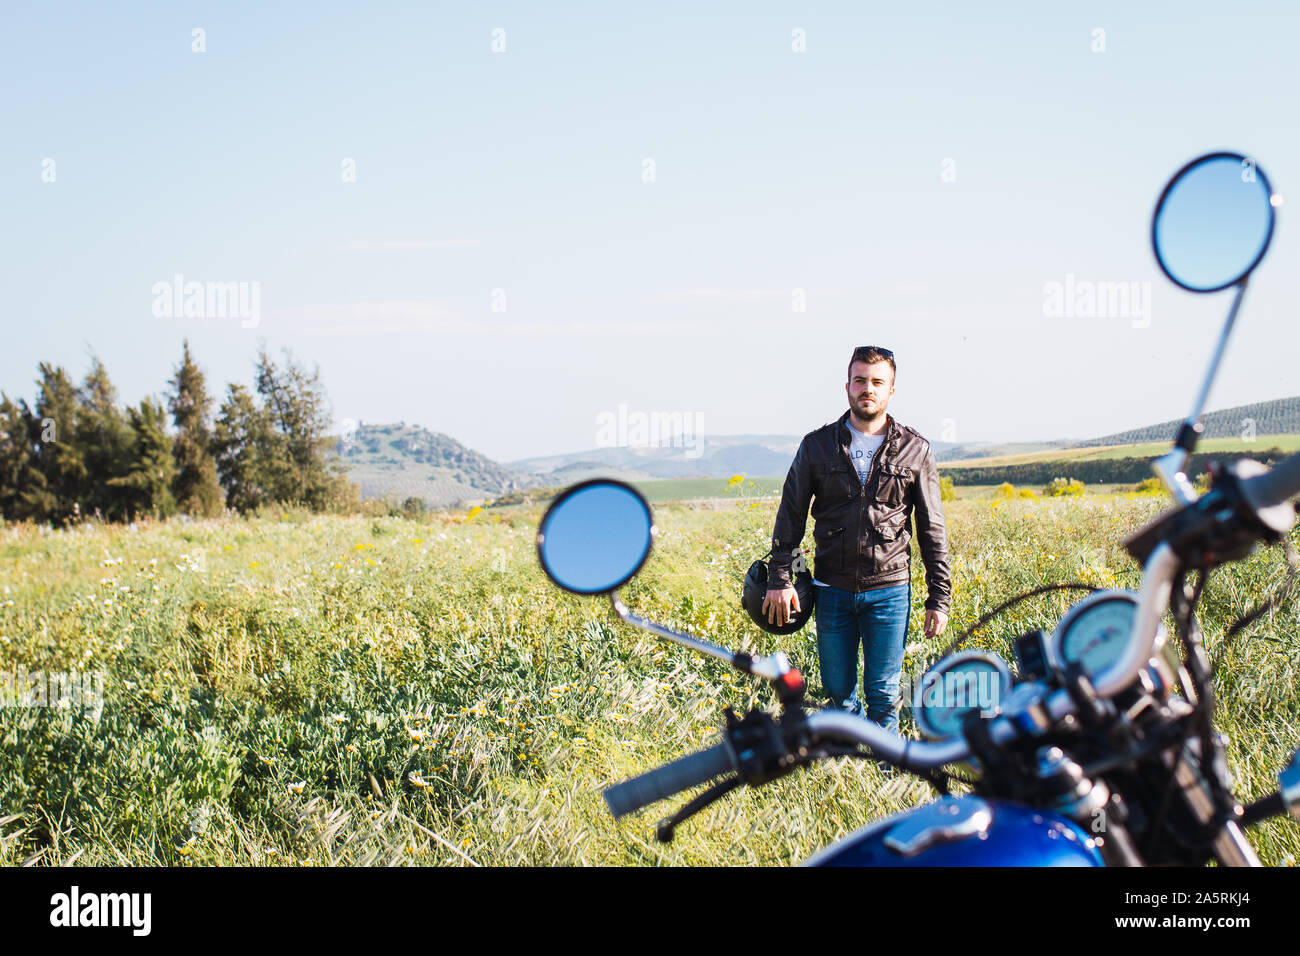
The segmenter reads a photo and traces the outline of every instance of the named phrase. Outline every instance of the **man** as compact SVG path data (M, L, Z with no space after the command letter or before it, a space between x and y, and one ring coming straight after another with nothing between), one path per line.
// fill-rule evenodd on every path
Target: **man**
M910 599L910 520L913 514L928 588L924 626L926 637L943 635L949 615L950 585L947 540L936 465L928 441L911 428L899 425L886 411L894 392L896 365L892 351L864 345L852 353L845 387L850 409L836 421L805 435L787 475L773 533L769 585L762 609L771 624L783 625L800 606L791 581L792 551L802 542L811 498L816 548L814 560L819 661L824 685L834 705L859 715L863 708L857 690L858 645L863 646L866 717L897 733L899 684L909 625Z

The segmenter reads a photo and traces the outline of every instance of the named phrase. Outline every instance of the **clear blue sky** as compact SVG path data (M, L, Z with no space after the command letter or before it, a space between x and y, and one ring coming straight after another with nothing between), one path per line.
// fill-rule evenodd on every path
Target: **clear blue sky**
M129 402L162 390L187 335L215 387L248 380L259 339L320 365L338 419L419 422L501 460L594 447L598 414L618 409L698 413L707 433L805 433L842 412L846 357L858 343L892 347L902 367L891 411L935 439L949 418L960 441L1087 437L1185 414L1228 301L1180 292L1159 275L1148 245L1149 214L1164 179L1189 157L1220 147L1252 153L1283 196L1300 175L1300 109L1294 4L875 4L847 3L463 4L141 4L104 6L6 2L0 14L0 276L5 292L0 388L31 399L38 361L62 363L80 379L94 349ZM1253 282L1210 407L1300 394L1297 235L1283 205L1272 251ZM1151 321L1046 318L1043 287L1070 274L1078 280L1151 282ZM261 322L154 316L152 286L179 273L188 280L259 282ZM792 290L806 289L806 312L792 311ZM341 181L344 159L356 160L356 183ZM192 29L204 29L206 52L192 52ZM792 51L793 30L805 30L806 52ZM55 160L55 182L42 182L43 160ZM493 311L493 289L505 289L506 311ZM1094 28L1105 30L1105 52L1093 52Z

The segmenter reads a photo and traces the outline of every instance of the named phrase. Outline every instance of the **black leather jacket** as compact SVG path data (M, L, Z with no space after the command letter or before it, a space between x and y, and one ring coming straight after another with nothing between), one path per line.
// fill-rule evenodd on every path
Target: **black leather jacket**
M910 427L900 425L887 413L886 437L872 461L866 484L862 484L850 455L851 438L846 425L848 410L837 420L805 435L787 475L774 527L769 572L769 589L782 588L791 582L792 551L802 542L811 500L815 544L814 573L818 581L855 593L910 580L910 526L913 514L928 587L926 608L949 613L951 588L947 541L936 465L928 441Z

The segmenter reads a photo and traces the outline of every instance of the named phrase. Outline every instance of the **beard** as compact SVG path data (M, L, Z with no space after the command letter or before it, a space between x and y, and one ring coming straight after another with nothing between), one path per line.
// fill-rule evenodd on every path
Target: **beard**
M850 409L851 416L856 420L865 424L871 425L883 420L886 412L886 404L855 399Z

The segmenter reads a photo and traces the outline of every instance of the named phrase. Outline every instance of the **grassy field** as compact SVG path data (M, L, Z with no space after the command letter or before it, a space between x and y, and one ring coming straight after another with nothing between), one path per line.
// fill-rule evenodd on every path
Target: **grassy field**
M737 500L742 508L756 499L766 499L760 507L770 508L774 516L784 482L784 476L747 478L741 484L731 485L727 479L698 478L631 481L653 506L667 502L686 502L704 500ZM959 498L990 498L995 496L999 485L968 484L955 486ZM1095 483L1087 486L1088 494L1112 494L1133 489L1133 483ZM1041 485L1024 485L1037 493L1042 491Z
M655 504L671 501L681 501L706 498L724 498L749 499L780 494L786 476L775 476L748 478L734 485L727 478L684 478L631 481L642 492L650 503Z
M625 479L639 490L653 506L668 502L687 502L705 500L734 500L749 503L756 499L768 499L762 506L771 508L774 515L786 476L771 476L747 477L737 483L725 478ZM999 485L964 484L956 486L959 496L976 497L992 497ZM1134 483L1094 483L1087 486L1088 492L1105 494L1132 489ZM1026 486L1037 492L1042 491L1041 483Z
M434 513L420 520L304 515L49 531L25 526L0 530L0 669L103 671L106 702L98 719L56 708L0 707L0 864L314 865L347 864L789 864L872 819L930 800L927 786L904 776L889 780L863 762L831 761L758 790L744 790L694 818L668 848L653 842L654 821L681 800L615 823L604 809L600 788L715 740L722 706L771 702L767 691L738 678L729 669L615 622L606 601L561 593L538 570L533 542L540 505L465 514ZM969 495L947 505L955 590L951 628L964 628L997 602L1043 582L1079 580L1103 586L1136 585L1137 571L1119 547L1120 538L1167 505L1161 498L1092 494L1072 499L992 501ZM757 630L738 607L739 578L769 544L774 501L657 506L661 538L645 569L622 593L636 611L734 647L787 650L820 699L813 624L782 640ZM1257 623L1228 651L1218 645L1228 623L1283 579L1283 557L1273 548L1210 579L1201 617L1211 652L1222 655L1219 725L1231 739L1230 761L1242 795L1261 795L1300 740L1296 603ZM1070 598L1049 596L1019 606L974 642L1010 655L1009 639L1031 626L1053 626ZM1300 850L1300 829L1286 820L1251 829L1251 838L1267 864L1290 863ZM924 588L915 560L908 672L930 660L950 636L928 642L919 636Z

